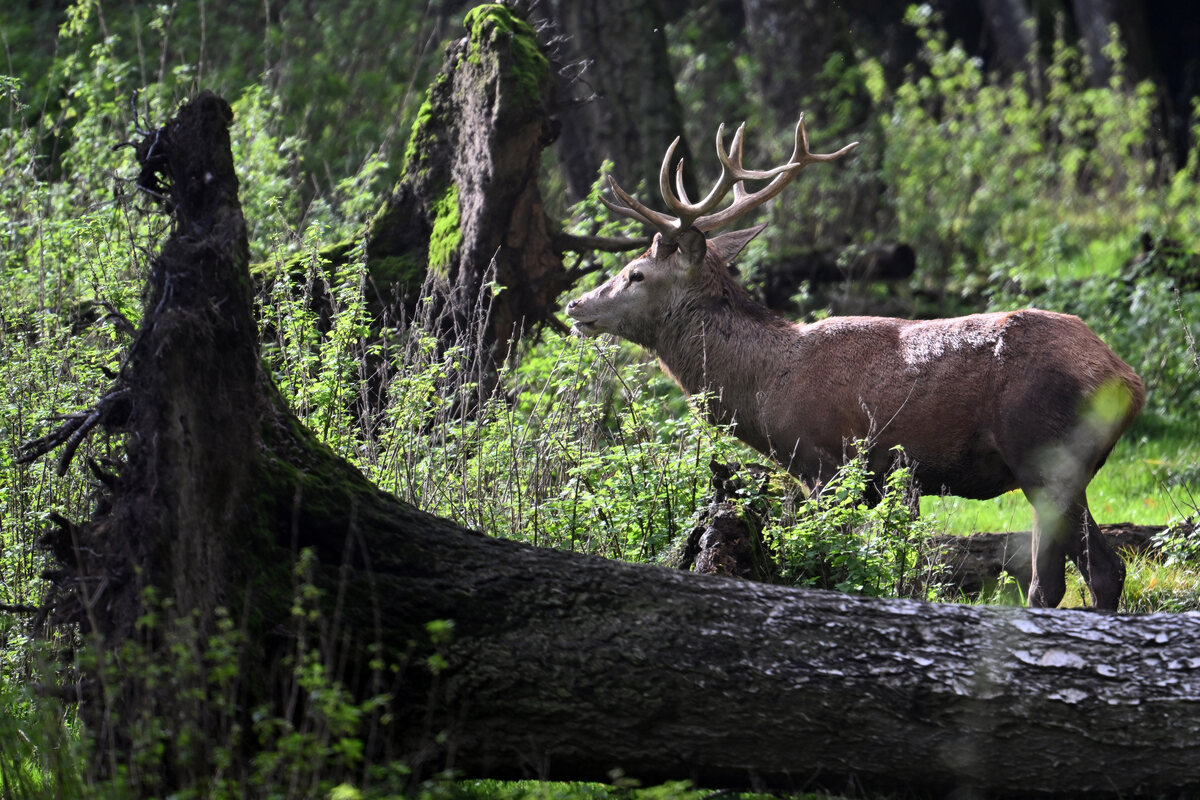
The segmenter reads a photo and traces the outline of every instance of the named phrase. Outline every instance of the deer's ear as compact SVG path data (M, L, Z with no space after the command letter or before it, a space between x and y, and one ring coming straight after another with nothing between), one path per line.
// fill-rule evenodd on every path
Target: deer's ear
M650 258L656 260L661 260L666 258L675 252L675 245L670 242L664 242L662 233L656 233L653 238L651 245L647 252Z
M718 255L723 265L730 265L747 244L767 227L764 223L749 229L728 232L711 238L708 242L708 249Z
M708 246L704 234L692 228L688 228L679 234L678 244L683 261L689 269L700 266L704 262L706 251Z

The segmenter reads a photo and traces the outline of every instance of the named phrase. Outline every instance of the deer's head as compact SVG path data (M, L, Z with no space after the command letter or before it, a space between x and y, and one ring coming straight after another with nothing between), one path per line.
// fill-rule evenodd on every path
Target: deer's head
M858 143L849 144L833 154L810 153L802 114L796 126L794 151L786 163L768 170L747 170L742 165L744 124L738 128L727 151L724 145L724 124L718 127L715 147L722 166L721 175L706 197L695 203L689 200L682 182L682 160L677 164L673 191L670 179L671 165L678 138L668 147L659 173L659 189L671 215L654 211L627 193L610 176L609 181L616 202L601 198L608 210L641 222L657 230L651 247L601 286L567 304L567 313L574 321L575 330L585 335L611 333L651 347L665 318L682 305L701 303L705 295L720 295L730 291L729 264L764 225L710 237L711 232L730 223L776 196L810 163L832 161L850 152ZM747 194L745 181L769 181L764 187ZM724 209L716 210L732 189L734 201Z

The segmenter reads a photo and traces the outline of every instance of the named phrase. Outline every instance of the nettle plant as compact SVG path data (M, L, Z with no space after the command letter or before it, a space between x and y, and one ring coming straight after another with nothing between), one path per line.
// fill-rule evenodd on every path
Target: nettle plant
M532 543L635 561L655 561L685 526L708 488L708 458L737 449L737 445L687 412L679 394L662 379L647 379L653 368L619 345L548 335L545 340L524 349L520 361L503 372L503 390L471 414L463 414L463 404L442 391L442 379L454 371L454 351L439 357L432 341L418 337L407 359L395 363L377 455L367 470L381 485L422 508L494 534Z
M768 525L763 535L776 546L784 583L880 597L933 597L937 575L924 560L921 542L938 529L936 519L919 515L911 468L904 463L902 448L894 448L895 464L882 482L884 489L878 502L872 505L866 499L875 477L866 464L864 443L857 443L858 456L847 461L830 480L812 494L781 503L777 521Z

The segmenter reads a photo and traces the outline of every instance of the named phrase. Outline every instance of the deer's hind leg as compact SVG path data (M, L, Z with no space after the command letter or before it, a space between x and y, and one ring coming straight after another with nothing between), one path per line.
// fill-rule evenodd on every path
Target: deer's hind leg
M1034 509L1034 514L1031 549L1032 553L1032 575L1028 591L1028 603L1029 607L1056 608L1065 594L1065 565L1069 547L1068 538L1073 535L1061 510L1050 503L1043 503L1030 496Z
M1028 597L1030 606L1053 608L1060 603L1065 593L1065 562L1068 557L1078 567L1089 590L1093 607L1103 610L1117 611L1125 580L1125 567L1120 558L1104 538L1087 505L1086 497L1081 494L1078 499L1066 502L1055 501L1047 492L1026 491L1034 507L1032 574Z
M1108 543L1090 512L1085 496L1072 505L1067 520L1075 525L1078 535L1071 538L1067 553L1080 571L1089 590L1093 606L1098 609L1115 611L1118 607L1125 581L1125 567L1123 561Z

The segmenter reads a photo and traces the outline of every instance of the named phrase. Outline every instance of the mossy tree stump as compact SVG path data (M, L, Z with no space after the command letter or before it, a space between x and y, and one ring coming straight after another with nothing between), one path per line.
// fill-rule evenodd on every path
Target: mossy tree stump
M410 312L418 295L431 297L431 305L421 313L443 347L462 347L468 366L465 377L488 391L494 386L495 367L507 356L509 341L552 319L561 293L572 284L551 235L538 184L542 150L553 140L555 124L551 117L553 79L532 27L505 6L492 4L472 8L464 20L469 35L447 46L443 67L431 87L412 130L401 181L368 227L366 247L367 263L376 285L392 292Z

